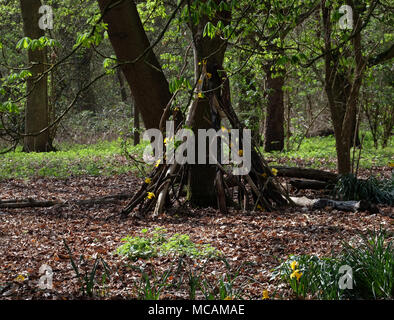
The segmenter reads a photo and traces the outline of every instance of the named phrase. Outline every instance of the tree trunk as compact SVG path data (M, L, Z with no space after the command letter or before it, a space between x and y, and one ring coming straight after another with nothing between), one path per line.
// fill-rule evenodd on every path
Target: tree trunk
M134 115L133 114L134 121L134 125L133 142L134 146L140 144L140 113L138 108L134 103L134 109L133 107Z
M352 40L352 55L355 65L354 71L350 65L346 71L339 65L340 55L336 50L332 50L333 44L331 37L332 30L331 17L331 5L326 4L326 0L322 0L324 34L325 50L325 88L331 113L336 142L337 160L338 174L347 174L351 172L351 154L350 150L353 143L356 125L358 97L362 81L363 72L366 64L364 62L361 49L361 35L358 31ZM361 20L355 7L353 12L356 30L361 27ZM351 71L353 80L348 78Z
M224 40L217 36L212 39L209 36L203 37L203 31L206 24L209 21L207 17L203 17L200 21L198 25L191 25L193 40L195 75L196 80L199 79L203 63L206 63L207 71L213 76L209 82L209 88L204 88L204 90L212 90L220 97L220 89L221 79L218 70L222 69L226 46ZM215 165L193 165L189 171L188 184L188 199L193 205L202 207L217 206L217 196L215 186L215 181L217 170ZM220 130L220 117L211 110L209 99L205 98L198 98L196 112L192 129L196 135L198 129L211 129ZM230 12L218 12L211 22L216 25L217 21L222 20L226 25L230 17ZM199 156L196 148L196 159ZM208 150L206 161L208 164Z
M80 90L88 84L91 80L91 62L93 55L93 48L82 48L77 57L76 58L76 64L77 86L77 90ZM83 91L82 92L78 101L76 108L79 111L87 111L96 112L96 99L94 91L92 86Z
M171 97L167 80L155 55L151 48L144 57L135 63L130 63L122 65L122 70L130 87L136 106L139 110L146 128L159 128L160 120L164 109ZM145 32L142 24L134 1L126 1L120 2L116 0L98 0L101 11L104 14L103 21L108 24L108 34L116 55L119 62L132 61L141 56L142 53L150 47L150 43ZM109 9L110 4L115 6Z
M29 50L28 55L29 63L32 65L30 69L32 76L27 81L27 89L28 95L25 108L25 134L36 133L47 127L49 123L48 106L48 79L47 75L43 76L38 82L37 80L41 76L45 70L45 65L47 61L46 48L43 49ZM41 5L41 0L20 0L21 10L23 22L24 35L32 39L37 39L45 35L44 31L39 28L39 18L40 20L39 9ZM23 150L26 152L44 152L52 150L52 146L49 134L49 130L46 131L37 136L26 136L24 139L24 146Z
M284 76L273 77L271 69L271 64L266 68L267 80L268 99L267 106L267 111L265 123L264 144L264 150L267 152L275 151L279 151L283 150L284 146L284 93L282 88L284 84Z
M132 106L131 109L131 116L132 116L134 120L134 124L133 129L134 129L133 136L133 142L134 146L138 145L140 142L140 121L139 117L140 117L139 111L137 107L134 102L133 108ZM118 68L116 72L120 87L120 91L122 100L126 105L130 105L132 104L129 98L129 96L126 89L123 76L122 71Z

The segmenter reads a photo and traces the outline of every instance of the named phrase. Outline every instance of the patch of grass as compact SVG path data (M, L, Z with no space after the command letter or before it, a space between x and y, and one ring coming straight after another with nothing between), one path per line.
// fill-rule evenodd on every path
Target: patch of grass
M47 177L64 178L72 176L91 175L95 176L102 175L111 175L132 172L139 173L134 163L124 156L124 144L122 138L111 142L104 141L89 145L79 144L68 144L64 143L58 146L59 151L46 153L23 153L19 147L16 152L11 152L0 156L0 180L15 178L28 179L34 177ZM272 160L271 166L284 159L286 165L295 166L297 160L303 160L306 166L314 168L336 168L336 160L335 141L333 136L327 137L316 137L304 139L299 150L291 150L266 154L264 156ZM370 168L374 166L386 166L393 158L394 150L393 143L389 143L387 148L375 150L371 135L367 132L364 142L360 164L361 168ZM127 152L140 161L148 142L135 146L127 145Z
M334 136L329 136L325 137L317 137L305 138L302 143L299 150L295 150L296 146L293 146L294 149L286 150L282 152L274 152L267 154L263 154L268 158L273 158L274 163L280 159L286 158L286 165L293 166L296 159L302 159L312 168L319 168L323 167L336 168L336 155L335 140ZM363 143L360 161L360 168L370 168L374 166L387 166L389 162L393 159L394 150L393 137L391 137L387 147L383 149L380 147L376 150L373 144L372 134L366 131ZM358 148L356 151L356 159L358 154Z
M91 175L95 176L102 175L111 175L137 171L135 165L131 162L122 157L122 140L117 140L111 142L105 141L92 145L63 145L59 147L60 151L45 153L24 153L19 149L15 152L11 152L0 156L0 180L15 178L21 178L28 179L34 177L47 177L64 178L72 176ZM141 156L146 145L142 144L134 147L128 147L128 153L136 155L137 159Z

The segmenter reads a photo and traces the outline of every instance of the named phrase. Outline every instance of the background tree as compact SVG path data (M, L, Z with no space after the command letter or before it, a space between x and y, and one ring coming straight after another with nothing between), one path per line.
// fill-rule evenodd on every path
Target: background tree
M140 112L146 128L158 128L163 110L167 104L171 97L169 90L169 86L159 63L150 45L149 41L143 27L134 1L125 1L120 4L114 0L97 0L105 21L108 25L108 34L118 60L122 64L121 68L129 84L136 106Z
M39 132L48 126L49 122L48 107L48 76L45 74L47 62L47 53L46 48L28 49L28 55L31 75L28 79L26 88L27 94L25 110L25 134L34 134ZM39 25L40 16L39 9L41 5L41 0L20 0L23 23L23 27L25 36L31 39L38 39L46 35ZM39 135L27 136L24 139L24 150L27 152L43 152L52 150L52 143L49 136L49 131L47 130Z

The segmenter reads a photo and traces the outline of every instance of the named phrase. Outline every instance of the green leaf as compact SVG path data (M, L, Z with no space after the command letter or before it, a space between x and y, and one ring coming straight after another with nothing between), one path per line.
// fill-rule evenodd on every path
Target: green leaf
M29 37L25 37L23 38L19 41L18 42L16 46L17 49L27 49L29 48L32 41Z

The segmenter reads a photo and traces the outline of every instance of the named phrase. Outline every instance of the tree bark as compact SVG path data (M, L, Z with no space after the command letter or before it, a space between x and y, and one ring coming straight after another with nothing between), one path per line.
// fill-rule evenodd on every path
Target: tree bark
M194 56L195 76L196 80L200 78L201 67L205 62L207 70L212 76L208 84L209 87L203 88L205 90L212 90L216 95L220 96L220 90L221 78L218 71L222 68L226 46L225 42L221 37L217 36L211 39L209 36L203 37L203 31L206 24L209 20L208 17L202 17L197 25L189 25L192 31ZM215 165L201 165L197 164L192 166L189 172L188 183L188 199L192 205L204 207L213 206L217 206L217 195L215 185L215 181L217 173L217 169ZM211 109L209 99L205 98L198 98L196 110L192 127L195 134L197 134L198 129L211 129L220 130L220 116ZM211 21L215 26L220 19L226 25L229 21L231 13L227 11L222 12L217 12L215 16ZM196 151L199 149L196 143ZM196 160L198 156L198 152L196 152ZM208 163L208 151L206 162Z
M45 48L44 49L28 50L28 57L31 66L30 71L32 75L27 81L27 90L28 94L25 109L25 134L30 134L38 132L47 127L49 123L48 104L48 79L47 75L43 76L38 82L39 77L45 72L45 65L47 62L47 52ZM40 20L39 9L41 5L41 0L20 0L22 18L23 22L24 35L32 39L37 39L45 35L44 31L39 28L39 18ZM24 137L24 145L23 150L26 152L46 152L52 150L52 144L50 140L49 130L46 131L37 136L28 136Z
M79 50L81 50L76 58L76 64L77 86L77 90L81 90L85 86L91 81L91 62L93 55L93 48L83 48ZM96 99L94 91L92 85L84 91L83 90L78 101L76 108L79 111L90 111L94 113L96 112Z
M133 142L134 146L138 145L140 142L140 118L139 120L140 115L139 111L135 103L134 102L131 108L131 116L133 117L134 123L133 130L134 128L133 137ZM124 81L124 77L121 70L117 68L116 74L117 72L117 77L119 82L122 101L127 105L131 105L132 104L126 89Z
M334 42L331 37L332 30L331 17L331 5L326 5L326 0L322 1L323 20L325 49L326 53L325 58L325 88L331 113L336 142L337 160L337 168L339 174L347 174L351 172L351 154L350 150L353 143L356 125L358 97L362 81L363 73L366 64L363 58L361 48L361 33L357 31L352 40L352 53L355 64L354 70L350 70L353 79L349 79L348 70L341 70L344 68L339 66L340 54L337 50L332 50ZM352 6L356 30L361 28L361 20L356 9L356 7Z
M284 76L273 77L273 74L271 70L271 64L266 69L267 79L267 83L266 87L268 91L268 95L267 112L265 122L264 145L264 150L267 152L275 151L279 151L283 150L284 146L284 93L282 88L284 84Z
M140 112L146 128L159 128L161 116L164 109L171 97L167 80L155 55L151 48L146 55L142 59L135 63L131 63L123 64L121 68L126 78L131 90L136 105ZM120 62L132 61L139 57L144 51L150 47L150 43L145 32L142 24L134 1L124 1L117 4L118 0L98 0L99 7L104 15L103 19L108 25L108 35L117 57Z

